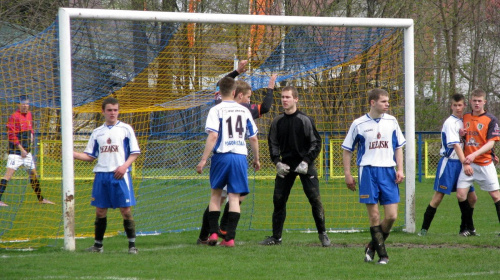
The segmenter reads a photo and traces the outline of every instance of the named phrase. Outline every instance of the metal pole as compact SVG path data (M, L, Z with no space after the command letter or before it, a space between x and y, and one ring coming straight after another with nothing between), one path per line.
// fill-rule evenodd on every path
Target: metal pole
M415 164L415 110L414 87L414 31L413 24L404 30L404 63L405 85L405 134L407 142L406 147L406 152L405 156L406 160L406 179L405 183L406 189L406 206L405 217L406 231L413 234L415 231Z
M73 153L73 133L72 110L71 52L70 33L70 15L63 9L59 9L58 17L59 21L59 43L60 65L61 108L62 149L62 155L63 177L62 181L63 187L63 199L64 239L64 249L71 251L75 251L75 245L74 188Z

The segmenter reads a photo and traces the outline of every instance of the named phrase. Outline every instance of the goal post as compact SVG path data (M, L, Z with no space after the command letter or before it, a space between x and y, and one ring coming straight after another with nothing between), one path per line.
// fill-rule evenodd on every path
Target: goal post
M245 25L283 26L287 27L302 26L325 27L383 27L403 29L404 40L403 72L404 110L404 131L406 139L405 168L406 173L405 190L405 231L410 232L415 232L415 159L414 78L414 64L413 19L352 18L321 17L277 16L246 15L236 14L208 14L112 10L60 8L58 16L59 28L59 55L62 143L62 160L63 188L64 248L71 251L75 249L75 216L74 197L75 193L74 176L74 164L71 152L74 148L73 105L74 104L72 79L71 26L72 20L78 19L105 20L116 20L150 22L184 23L217 24L228 25L232 24ZM175 102L164 105L174 108L182 106ZM211 100L209 96L200 101L205 103ZM187 101L183 100L179 103L194 102L191 98ZM194 65L192 71L198 71Z

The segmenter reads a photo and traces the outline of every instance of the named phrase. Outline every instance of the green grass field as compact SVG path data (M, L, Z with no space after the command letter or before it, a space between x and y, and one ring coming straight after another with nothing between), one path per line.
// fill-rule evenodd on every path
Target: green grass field
M94 242L91 238L77 239L75 252L66 252L62 248L46 247L33 251L0 250L0 279L460 279L500 279L500 269L498 265L500 250L499 224L492 201L487 193L480 191L474 215L477 230L480 236L466 238L458 236L460 215L455 196L446 197L439 209L427 236L423 237L400 231L392 232L387 242L390 264L383 266L363 262L363 249L370 237L368 232L354 233L330 233L333 246L329 248L320 247L317 234L294 231L284 233L282 245L268 247L257 245L271 231L251 230L239 230L237 236L237 246L233 248L211 247L196 245L197 231L163 234L155 236L141 236L137 238L137 245L140 251L138 255L127 255L127 239L123 236L105 238L104 254L90 254L83 250ZM416 184L417 229L421 226L423 213L432 195L432 180Z

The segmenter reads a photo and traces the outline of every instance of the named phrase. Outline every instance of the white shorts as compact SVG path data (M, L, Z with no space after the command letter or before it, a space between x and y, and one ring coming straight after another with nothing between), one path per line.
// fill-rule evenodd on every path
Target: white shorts
M6 167L12 169L16 170L20 167L23 166L26 170L30 170L35 169L35 163L33 160L32 154L30 153L29 152L25 158L23 158L19 155L14 154L10 154L9 153Z
M221 196L222 198L226 198L228 196L227 189L227 185L225 186L224 187L222 191Z
M471 166L473 169L473 176L467 176L464 172L463 167L459 176L457 184L457 189L461 189L468 188L475 182L480 186L481 190L488 191L492 191L499 190L500 188L499 184L496 170L495 165L491 163L485 166L482 166L472 163Z

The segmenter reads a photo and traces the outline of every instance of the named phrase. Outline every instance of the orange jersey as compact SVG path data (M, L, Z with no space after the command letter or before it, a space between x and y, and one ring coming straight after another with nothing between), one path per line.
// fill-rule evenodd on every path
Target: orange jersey
M478 116L474 116L470 113L465 114L463 118L464 128L466 132L464 150L464 155L467 156L478 150L488 142L491 141L500 141L500 131L497 118L493 115L487 112L486 112ZM474 161L475 164L483 166L490 164L492 160L493 149L484 153L476 157Z

